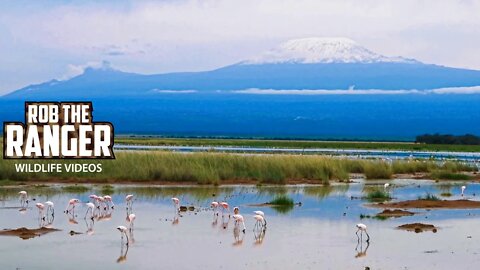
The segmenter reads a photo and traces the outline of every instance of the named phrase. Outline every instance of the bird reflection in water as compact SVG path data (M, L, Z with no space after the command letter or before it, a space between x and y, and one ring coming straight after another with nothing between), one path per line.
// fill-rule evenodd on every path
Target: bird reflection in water
M234 237L234 241L233 246L239 246L243 244L244 236L245 235L239 227L235 226L233 231Z
M358 243L357 241L357 245L355 249L355 251L358 253L355 256L355 258L359 258L364 257L367 255L367 251L369 247L370 243L368 242L366 242L366 245L364 249L363 247L364 243L363 241L359 241Z
M263 242L266 232L266 228L260 228L258 229L254 229L253 231L255 240L254 245L261 245Z
M86 224L87 231L86 232L87 235L93 235L94 233L94 228L95 220L92 218L87 218L89 219L84 219Z
M124 245L122 242L121 246L120 255L116 261L118 263L123 263L127 260L127 256L129 248L129 245Z

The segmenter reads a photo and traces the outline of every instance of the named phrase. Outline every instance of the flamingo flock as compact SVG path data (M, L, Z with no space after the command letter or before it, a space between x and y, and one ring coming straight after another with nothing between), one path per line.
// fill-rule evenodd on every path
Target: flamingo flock
M226 229L231 218L233 218L234 234L235 241L233 245L241 245L243 241L243 236L246 232L246 226L244 217L240 213L240 207L234 207L232 216L228 202L224 201L218 202L213 200L209 207L213 210L214 222L212 225L217 225L217 219L221 214L223 226L222 227ZM103 214L109 210L113 210L115 206L111 195L98 196L93 194L89 196L89 202L84 203L86 210L84 218L87 225L87 234L91 235L94 232L93 227L95 220L107 220L111 218L111 214ZM128 250L129 244L133 242L134 223L137 218L133 211L134 194L129 194L125 196L126 213L125 224L117 226L116 229L120 232L122 246L126 245ZM253 229L256 245L261 244L264 238L267 225L266 217L264 211L255 210L252 217L255 222ZM55 214L53 201L47 201L43 203L38 202L35 205L38 211L38 219L42 227L45 226L45 221L51 217L53 223L53 218ZM82 202L78 199L72 197L68 202L65 212L76 225L75 216L75 208ZM370 240L370 236L367 231L367 227L364 223L355 224L358 243L363 242L363 234L367 236L366 243L369 244ZM27 191L19 191L20 207L25 208L29 202ZM181 208L180 201L176 196L171 198L174 209L177 222L178 224L178 216ZM461 186L461 195L464 196L466 186ZM385 190L389 189L389 185L387 182L384 186Z

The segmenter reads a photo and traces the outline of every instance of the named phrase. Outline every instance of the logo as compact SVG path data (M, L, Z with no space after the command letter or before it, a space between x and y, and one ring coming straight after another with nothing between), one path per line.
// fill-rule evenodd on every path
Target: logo
M3 155L4 159L115 159L113 150L114 138L114 126L109 122L93 122L93 107L91 102L25 102L25 123L17 122L4 122L3 147Z

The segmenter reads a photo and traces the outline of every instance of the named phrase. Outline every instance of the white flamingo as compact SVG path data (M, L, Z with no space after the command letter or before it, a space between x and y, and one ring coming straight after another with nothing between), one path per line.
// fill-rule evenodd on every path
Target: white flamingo
M466 191L466 186L461 186L461 194L462 198L464 195L465 189Z
M105 202L106 207L109 208L114 209L114 206L116 205L114 205L112 197L110 195L107 195L103 196L103 198Z
M127 235L128 229L124 226L118 226L117 229L119 232L120 230L122 242L123 243L124 234L127 240L126 244L128 247L129 242L128 233Z
M363 239L363 232L365 232L367 236L367 238L366 242L369 243L370 237L367 231L367 226L365 224L361 223L357 224L356 227L357 229L356 234L359 242L360 241L362 237ZM358 233L360 231L360 236L359 238Z
M177 211L178 213L180 206L180 200L178 198L174 197L170 199L172 200L176 213Z
M95 207L96 207L94 203L90 202L88 202L87 204L86 202L87 209L85 215L84 219L85 218L86 219L88 214L90 213L90 219L92 219L93 221L94 215L94 211Z
M220 203L222 214L222 216L224 216L224 212L227 211L228 211L228 215L230 218L230 211L229 204L226 202L222 202Z
M133 194L130 194L126 195L125 199L127 207L127 209L128 209L132 208L133 204L134 195Z
M28 198L27 200L28 194L26 191L21 191L17 194L19 194L21 207L23 208L26 205L24 204L28 204Z
M264 212L262 211L254 211L253 213L256 215L260 215L263 219L263 223L262 225L266 227L267 223Z
M243 216L239 214L236 214L232 216L234 220L234 224L237 229L241 223L243 228L242 231L244 234L246 229L246 228Z
M47 206L46 213L48 216L51 211L51 215L54 216L54 203L50 201L46 201L45 204Z

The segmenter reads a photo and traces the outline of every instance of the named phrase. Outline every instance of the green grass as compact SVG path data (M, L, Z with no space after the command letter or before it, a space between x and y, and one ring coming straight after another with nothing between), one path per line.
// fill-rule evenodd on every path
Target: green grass
M96 183L107 183L126 182L191 183L217 185L227 182L232 183L270 184L303 183L329 184L330 181L348 181L350 173L363 173L369 179L390 179L395 173L410 172L429 172L435 177L440 177L446 173L457 175L461 171L473 171L471 167L458 163L448 162L442 165L431 161L397 161L390 163L380 160L352 160L344 158L315 155L287 155L283 154L265 155L244 155L224 153L178 153L163 151L131 151L127 152L116 152L116 160L0 160L0 178L15 182L63 180L68 182L81 180ZM102 172L92 173L53 172L49 173L16 173L14 164L18 163L98 163L102 165Z
M452 193L448 192L444 192L440 194L442 197L451 197L452 195Z
M91 190L91 188L86 186L80 185L68 185L66 186L62 186L62 190L66 192L73 193L84 193L90 190Z
M419 200L436 201L439 201L440 199L436 196L432 194L428 193L426 195L422 197L423 196L418 197Z
M422 144L410 142L373 142L351 141L327 141L301 140L245 139L232 139L220 138L216 139L198 138L164 138L143 136L141 137L134 137L120 136L115 138L115 143L120 144L160 145L179 146L235 146L258 147L271 147L294 148L323 148L354 149L367 149L396 150L419 151L451 151L476 152L480 152L480 145L454 145L432 144Z
M287 206L294 205L294 200L289 197L285 195L275 197L272 201L271 200L268 204L275 206Z
M368 192L365 198L369 201L374 202L391 200L391 196L386 192L380 189L375 189Z
M432 179L439 180L469 180L474 179L470 176L462 173L458 173L442 170L438 170L440 171L435 171L430 174L430 178Z

